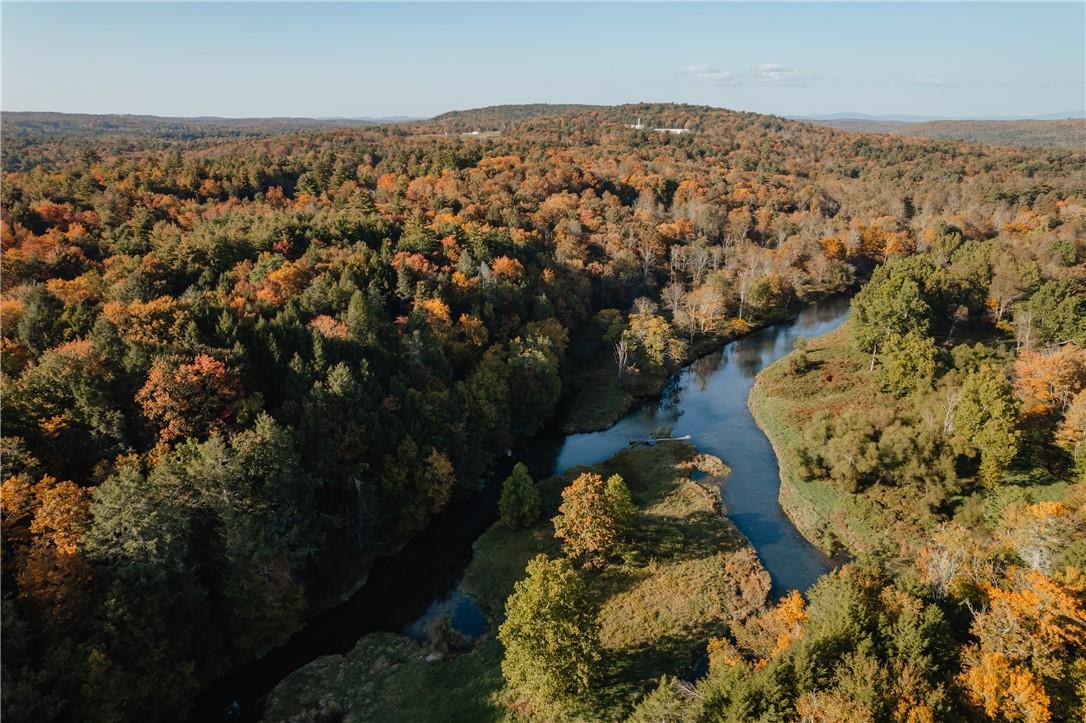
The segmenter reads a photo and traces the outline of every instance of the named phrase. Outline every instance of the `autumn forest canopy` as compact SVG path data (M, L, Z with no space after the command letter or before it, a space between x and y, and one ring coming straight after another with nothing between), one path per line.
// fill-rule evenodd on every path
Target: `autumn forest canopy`
M496 717L664 720L1078 720L1086 710L1086 149L992 146L853 132L765 115L683 105L497 107L393 126L271 119L259 124L3 114L0 360L2 370L3 712L13 721L186 719L201 689L275 647L355 584L373 559L390 553L489 482L499 459L542 430L589 431L610 425L639 400L656 398L671 373L721 344L834 295L851 295L851 318L838 333L808 343L760 376L753 410L781 456L784 509L813 543L854 560L811 588L771 602L764 569L735 541L748 583L704 629L708 667L698 680L676 681L684 670L608 667L608 575L648 567L666 536L645 520L695 518L667 508L697 484L657 499L645 465L572 475L550 494L518 467L502 492L499 524L530 550L492 611L496 638L463 655L494 654Z

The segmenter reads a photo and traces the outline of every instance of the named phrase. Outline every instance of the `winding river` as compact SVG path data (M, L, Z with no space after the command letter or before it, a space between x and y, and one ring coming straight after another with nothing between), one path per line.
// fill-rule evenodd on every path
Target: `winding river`
M637 408L605 431L564 436L541 433L499 466L492 479L503 480L515 460L524 461L537 478L606 460L633 439L646 437L665 427L675 436L689 435L700 450L721 457L733 470L721 488L727 515L750 540L771 577L775 596L792 589L805 590L834 564L797 532L778 504L779 471L775 453L748 410L747 399L757 373L789 352L798 338L819 336L836 328L848 315L848 299L836 297L805 308L796 318L761 329L699 359L673 376L659 403ZM348 652L362 636L373 631L400 632L418 637L433 615L449 613L453 627L474 636L486 628L486 620L457 584L470 559L472 542L495 521L500 483L493 482L477 494L458 503L395 554L375 561L365 585L342 603L317 615L280 647L207 688L194 713L193 720L258 720L263 699L280 679L319 656Z
M805 590L834 564L799 533L781 510L778 500L780 485L778 462L773 447L752 418L747 401L756 376L762 369L790 352L799 337L816 337L835 329L848 316L848 298L836 297L806 308L796 318L761 329L693 362L672 378L659 404L634 411L605 431L567 436L559 452L554 471L558 474L575 465L591 465L604 461L628 444L629 439L647 437L659 428L667 428L674 437L688 435L699 450L719 457L733 470L720 489L727 514L751 542L771 576L775 596L793 589Z

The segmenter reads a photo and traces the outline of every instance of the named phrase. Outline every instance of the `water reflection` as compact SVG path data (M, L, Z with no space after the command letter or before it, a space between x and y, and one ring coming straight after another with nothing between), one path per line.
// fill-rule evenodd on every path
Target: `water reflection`
M475 637L487 627L475 602L455 584L470 559L472 542L496 519L500 482L511 470L514 459L525 462L536 479L552 471L559 474L574 465L600 463L625 447L631 438L647 436L659 427L670 427L677 437L688 433L699 448L722 458L734 470L721 491L730 516L751 541L771 575L777 593L793 588L806 589L831 563L800 536L784 516L778 504L779 479L776 459L767 439L756 426L746 406L753 377L762 367L786 354L799 336L814 337L832 330L847 316L848 300L839 299L807 308L796 320L756 332L696 362L671 379L662 403L635 410L606 431L559 438L541 434L498 465L493 482L471 498L460 500L396 554L374 561L366 584L344 602L317 615L283 645L207 687L197 705L194 720L219 720L228 709L237 720L259 720L262 698L286 675L321 655L347 652L366 632L403 630L418 638L430 620L447 614L454 629Z
M761 369L765 366L764 359L764 347L746 344L734 348L733 354L739 370L745 379L753 379Z
M474 639L485 633L488 628L488 620L474 599L462 590L459 583L451 593L445 597L434 601L421 617L405 627L402 632L406 635L420 642L425 642L430 634L431 625L441 617L447 616L449 625L454 630L470 639Z
M567 436L558 454L554 472L561 473L573 466L598 464L627 446L630 439L646 437L659 427L670 427L674 436L690 435L700 450L719 456L733 469L721 492L730 517L751 541L772 578L775 594L808 587L833 564L797 532L779 507L779 471L775 453L748 410L747 400L755 376L767 365L787 354L800 336L814 337L835 329L848 315L848 299L833 299L806 309L794 320L763 329L726 346L722 350L697 360L673 378L659 405L648 405L631 413L606 431Z
M694 361L690 366L690 372L697 383L699 391L704 392L708 387L710 381L713 375L720 367L723 358L723 354L722 350L717 350Z

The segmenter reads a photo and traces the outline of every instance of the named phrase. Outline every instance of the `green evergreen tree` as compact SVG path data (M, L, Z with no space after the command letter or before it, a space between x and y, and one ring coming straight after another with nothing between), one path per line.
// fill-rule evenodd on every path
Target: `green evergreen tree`
M1032 341L1043 343L1064 343L1072 341L1080 345L1086 344L1086 291L1081 280L1070 278L1058 280L1050 280L1041 285L1025 306L1027 321L1032 327L1034 332Z
M911 332L926 333L929 327L931 311L922 291L923 278L931 270L922 266L922 262L907 259L889 261L877 270L870 281L856 294L851 303L852 312L851 333L853 341L857 348L865 352L877 352L888 338L894 334L903 335Z
M1010 385L1004 373L996 367L986 366L965 378L954 412L953 443L957 452L972 457L980 454L980 477L987 485L995 484L1017 454L1021 435L1016 425L1017 407Z
M525 528L530 526L538 519L540 512L540 497L533 480L526 467L523 463L516 463L511 475L504 481L499 502L500 519L502 523L511 528Z
M633 502L628 488L623 479L620 475L616 474L608 478L605 493L612 507L612 512L616 527L621 535L628 535L637 515L637 510Z
M883 345L883 352L880 356L880 366L876 369L875 380L881 388L899 398L930 387L936 371L936 349L934 341L931 337L913 332L902 335L891 335Z
M34 352L39 354L60 341L61 332L59 321L64 305L42 284L34 284L24 297L24 309L16 324L15 335L18 341Z
M685 718L686 701L679 693L676 687L677 680L666 675L661 677L658 686L641 700L628 719L626 723L656 723L681 721Z

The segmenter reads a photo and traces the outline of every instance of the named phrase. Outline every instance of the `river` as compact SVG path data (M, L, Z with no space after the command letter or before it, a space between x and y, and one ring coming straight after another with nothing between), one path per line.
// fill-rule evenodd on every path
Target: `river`
M486 621L457 583L470 560L472 544L496 519L500 481L509 473L513 460L524 461L537 479L576 466L600 463L627 446L630 439L646 437L665 427L675 436L689 435L700 450L720 457L733 471L721 488L727 515L750 540L771 577L775 596L792 589L804 590L834 564L796 531L779 506L779 471L775 453L748 410L747 399L757 373L790 351L798 337L816 337L834 329L848 316L848 299L838 297L810 306L793 319L761 329L693 362L672 377L658 404L641 406L604 431L574 435L540 434L498 466L492 483L469 499L460 501L395 554L375 561L365 585L345 601L317 615L283 645L207 688L194 713L193 720L258 720L264 698L280 679L319 656L348 652L363 635L372 632L401 632L418 637L431 617L448 612L454 627L473 636L485 629Z
M806 308L795 319L769 326L730 343L684 368L671 380L659 404L635 410L605 431L567 436L559 452L554 471L558 474L576 465L591 465L604 461L628 444L629 439L647 437L660 428L669 429L672 436L688 435L699 450L719 457L733 470L720 489L727 515L751 542L772 579L776 596L793 589L805 590L834 564L795 529L778 503L780 484L778 463L773 448L752 417L747 401L756 376L762 369L790 352L799 337L814 338L835 329L848 316L848 298L836 297Z

